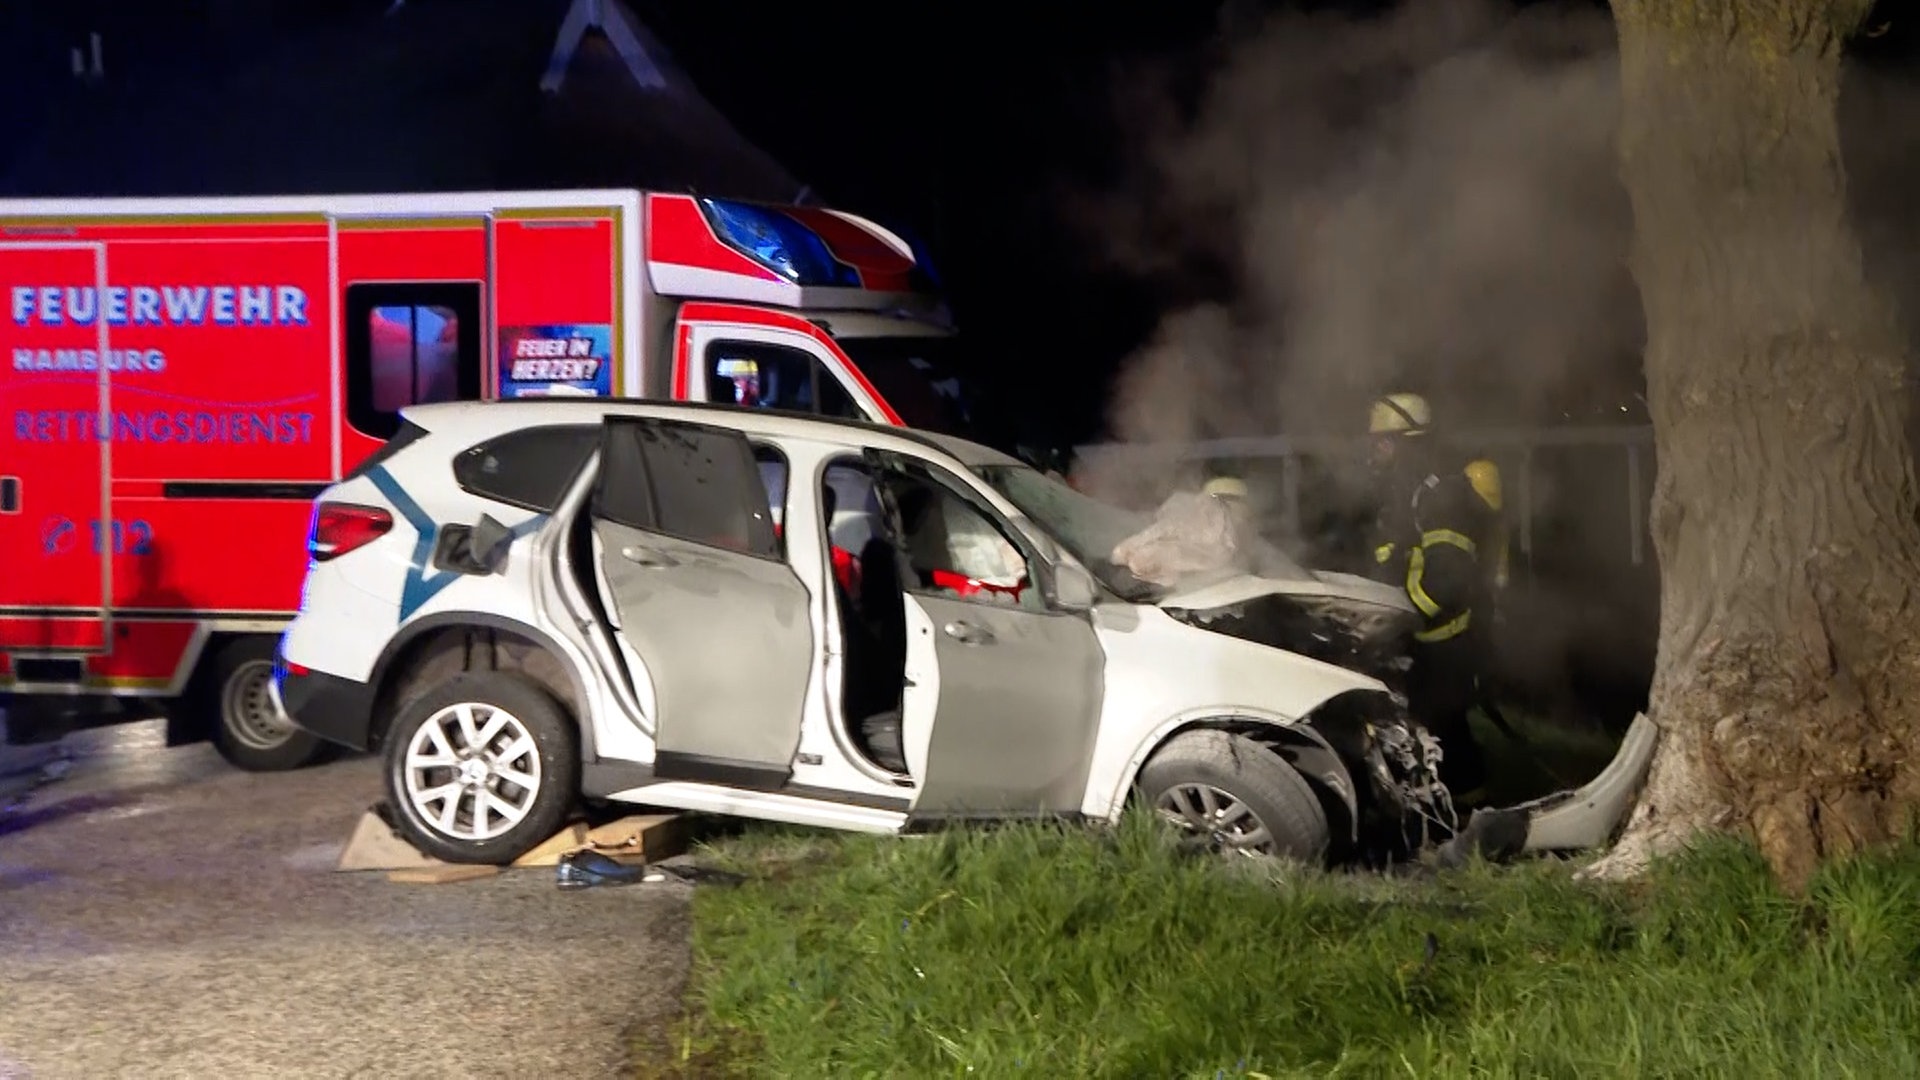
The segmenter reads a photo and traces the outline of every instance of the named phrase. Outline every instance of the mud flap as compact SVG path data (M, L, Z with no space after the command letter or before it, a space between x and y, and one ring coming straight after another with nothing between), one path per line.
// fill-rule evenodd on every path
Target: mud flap
M1511 808L1476 811L1460 834L1442 846L1437 854L1442 865L1461 865L1476 852L1493 862L1527 852L1592 850L1607 845L1627 813L1649 770L1659 731L1644 714L1636 716L1614 758L1598 776L1577 790L1559 792Z

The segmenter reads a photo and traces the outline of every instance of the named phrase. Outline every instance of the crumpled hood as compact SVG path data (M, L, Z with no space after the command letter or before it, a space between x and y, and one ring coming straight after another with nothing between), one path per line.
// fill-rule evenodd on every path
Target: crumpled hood
M1179 586L1156 604L1180 623L1305 656L1374 677L1395 688L1406 669L1408 635L1419 626L1420 618L1402 589L1353 575L1317 571L1283 576L1230 573Z
M1155 603L1161 608L1201 611L1231 606L1268 596L1283 596L1350 601L1413 613L1414 609L1403 590L1356 575L1313 570L1307 578L1279 578L1240 573L1207 576L1177 585Z

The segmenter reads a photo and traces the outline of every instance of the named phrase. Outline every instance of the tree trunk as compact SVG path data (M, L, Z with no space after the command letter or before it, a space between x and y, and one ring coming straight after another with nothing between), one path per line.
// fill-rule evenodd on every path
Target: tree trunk
M1848 222L1837 118L1842 45L1866 16L1871 0L1613 0L1622 58L1621 171L1636 215L1633 266L1647 318L1646 376L1659 461L1651 518L1662 575L1662 614L1650 713L1661 733L1648 784L1619 844L1591 873L1625 877L1705 830L1735 831L1755 839L1783 885L1799 890L1822 859L1898 835L1920 799L1920 526L1913 461L1905 440L1904 340L1887 296L1866 281L1859 243Z

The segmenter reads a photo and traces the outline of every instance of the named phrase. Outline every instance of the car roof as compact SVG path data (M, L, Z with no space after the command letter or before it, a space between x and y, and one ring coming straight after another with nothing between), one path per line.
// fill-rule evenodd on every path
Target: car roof
M814 414L727 404L602 397L553 397L484 402L450 402L408 406L400 415L430 432L475 441L516 430L533 427L595 423L603 416L635 416L710 425L773 438L811 439L922 454L928 450L955 460L968 469L986 466L1027 467L1018 459L983 445L954 436L861 420L825 417Z

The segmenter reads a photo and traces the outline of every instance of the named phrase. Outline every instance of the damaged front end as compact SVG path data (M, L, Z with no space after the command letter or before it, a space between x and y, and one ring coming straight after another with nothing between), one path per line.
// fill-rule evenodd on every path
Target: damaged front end
M1403 858L1457 835L1460 823L1450 793L1440 779L1441 745L1410 713L1404 685L1410 664L1407 645L1418 618L1403 607L1335 595L1266 593L1211 607L1164 605L1168 615L1189 625L1304 656L1378 679L1387 692L1359 690L1342 694L1321 705L1303 724L1326 741L1350 776L1364 779L1354 797L1351 837L1361 852Z
M1624 819L1649 770L1657 731L1644 714L1635 720L1613 761L1587 784L1513 806L1475 810L1463 824L1439 775L1442 747L1407 710L1406 675L1411 666L1409 643L1418 619L1409 609L1324 589L1308 593L1232 593L1215 586L1181 598L1185 604L1162 604L1169 615L1187 624L1311 658L1379 679L1390 693L1353 692L1322 705L1305 723L1326 739L1353 774L1366 776L1372 800L1355 815L1356 833L1409 854L1431 849L1442 865L1460 865L1476 855L1496 862L1529 853L1587 851L1606 845ZM1332 584L1327 575L1316 575L1318 585Z
M1495 861L1546 851L1584 851L1607 845L1631 806L1653 760L1655 725L1637 716L1608 767L1582 786L1499 809L1479 809L1462 823L1440 775L1441 745L1408 713L1404 681L1412 661L1407 648L1416 617L1397 605L1322 592L1237 597L1215 589L1210 597L1192 593L1192 600L1234 600L1216 605L1167 605L1167 613L1184 623L1308 657L1376 678L1388 686L1392 707L1358 704L1359 698L1380 698L1379 694L1337 697L1308 720L1356 773L1367 775L1377 808L1372 831L1398 830L1408 852L1434 847L1440 865L1458 865L1476 856Z

